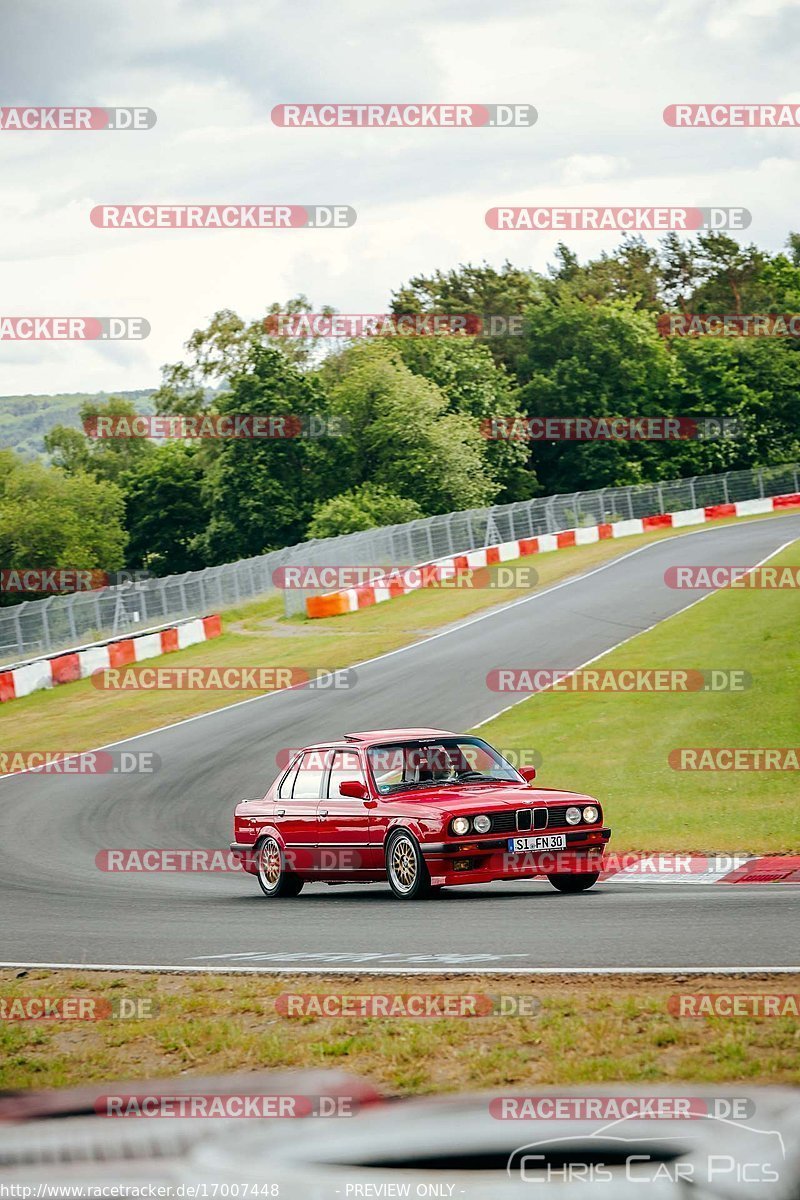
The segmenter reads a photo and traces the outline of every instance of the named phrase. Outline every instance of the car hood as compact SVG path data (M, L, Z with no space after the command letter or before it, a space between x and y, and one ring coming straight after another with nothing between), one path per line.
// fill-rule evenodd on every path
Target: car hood
M488 812L558 803L598 803L594 798L582 793L541 788L492 786L480 785L476 786L462 785L457 787L447 786L440 788L423 788L416 791L406 791L383 799L395 805L408 805L417 815L426 809L436 813Z

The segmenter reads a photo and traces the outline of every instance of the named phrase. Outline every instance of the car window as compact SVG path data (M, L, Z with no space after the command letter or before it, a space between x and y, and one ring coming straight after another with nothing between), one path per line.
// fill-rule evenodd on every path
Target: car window
M280 782L277 795L282 799L286 799L291 797L294 782L300 762L299 756Z
M331 799L340 797L339 786L342 781L349 780L356 780L366 784L365 776L357 752L350 750L336 750L333 756L327 794Z
M326 752L312 750L304 753L295 777L292 792L292 799L319 799L325 760L327 756Z
M435 786L457 785L461 782L508 783L524 783L522 777L501 755L482 739L471 737L458 737L405 742L370 746L367 753L378 791L383 794L402 789L411 789Z

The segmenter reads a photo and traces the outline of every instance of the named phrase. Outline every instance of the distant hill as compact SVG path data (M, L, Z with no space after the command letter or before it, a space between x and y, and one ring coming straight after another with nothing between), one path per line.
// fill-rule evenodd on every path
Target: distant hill
M77 393L50 395L0 396L0 448L12 448L29 460L45 457L44 436L55 425L66 425L80 428L79 411L81 405L88 400L103 402L112 395L130 400L141 413L153 413L153 406L149 399L153 394L153 389L107 393Z

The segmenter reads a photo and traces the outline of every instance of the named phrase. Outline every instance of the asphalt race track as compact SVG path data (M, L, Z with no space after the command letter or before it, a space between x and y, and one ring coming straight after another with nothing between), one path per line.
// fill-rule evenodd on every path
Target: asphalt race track
M0 960L6 964L101 964L203 968L422 969L783 968L800 965L800 890L789 885L603 884L584 895L559 895L544 881L447 890L431 902L399 903L385 886L308 886L297 900L267 902L253 877L228 873L116 874L99 871L94 860L100 848L228 847L234 801L263 794L276 772L275 755L283 747L306 744L352 730L409 725L468 730L517 699L485 688L486 673L497 666L577 667L707 594L668 589L663 583L664 569L673 564L755 564L800 534L800 515L713 528L667 539L422 642L358 667L356 687L336 692L306 688L281 692L133 739L127 747L157 752L163 765L155 776L63 776L28 774L0 778Z

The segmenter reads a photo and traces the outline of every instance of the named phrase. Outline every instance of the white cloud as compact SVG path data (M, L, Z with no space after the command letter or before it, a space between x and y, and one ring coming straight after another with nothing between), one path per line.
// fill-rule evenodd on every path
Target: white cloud
M496 234L485 227L484 211L495 204L742 204L755 219L745 238L777 250L795 218L791 199L800 184L799 130L671 130L660 116L670 102L795 99L800 0L718 0L700 7L692 0L563 0L558 6L521 0L442 0L434 7L417 0L386 10L368 0L310 1L297 9L279 0L138 0L134 6L109 5L103 0L29 0L4 7L0 57L5 103L145 105L159 113L156 128L144 133L0 134L0 255L4 314L145 315L153 327L147 342L112 348L71 344L0 346L3 393L135 388L157 385L160 364L178 358L186 338L218 308L231 307L250 317L298 292L344 311L381 311L409 276L484 258L544 269L561 234ZM350 203L360 213L356 227L345 231L114 231L93 229L88 214L94 204L144 201ZM537 106L540 121L530 130L287 130L270 124L272 105L295 100L527 102ZM567 239L582 257L616 245L617 235L574 234Z

